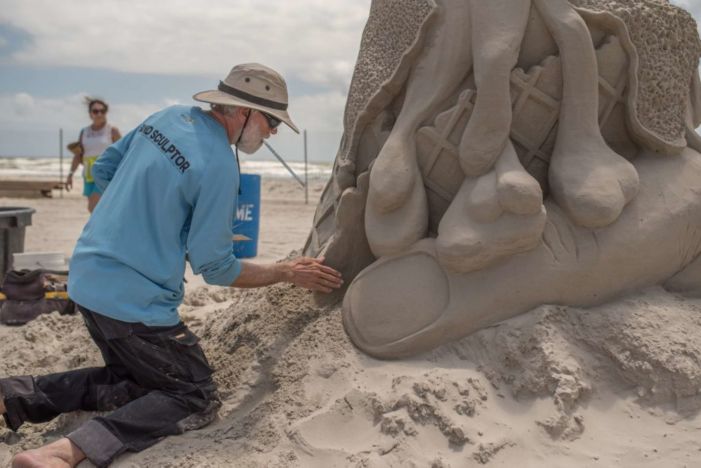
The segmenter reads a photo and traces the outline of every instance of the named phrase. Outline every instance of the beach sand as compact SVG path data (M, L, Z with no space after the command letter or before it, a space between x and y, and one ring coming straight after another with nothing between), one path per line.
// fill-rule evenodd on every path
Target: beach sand
M197 333L214 369L223 402L218 420L202 430L168 438L141 453L121 456L113 467L454 467L479 466L560 467L564 466L689 467L701 465L701 365L701 301L652 288L598 307L583 309L547 305L420 356L402 361L376 361L355 349L342 329L340 306L318 307L307 292L284 284L257 290L237 290L207 286L190 274L181 317ZM78 317L53 313L19 328L0 327L0 375L49 373L102 363ZM264 180L258 263L277 260L303 247L323 184L319 180L310 191L310 204L305 206L303 193L291 180ZM84 200L73 193L62 199L0 199L1 206L31 206L37 210L26 236L26 251L61 251L69 255L87 217ZM84 413L63 415L48 424L24 425L17 435L0 425L0 466L8 463L13 453L61 437L92 415Z

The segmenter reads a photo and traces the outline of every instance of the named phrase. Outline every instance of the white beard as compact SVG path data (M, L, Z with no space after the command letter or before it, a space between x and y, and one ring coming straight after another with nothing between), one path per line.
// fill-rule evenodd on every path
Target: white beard
M253 154L263 145L263 133L259 125L246 125L245 129L237 146L237 148L247 154Z

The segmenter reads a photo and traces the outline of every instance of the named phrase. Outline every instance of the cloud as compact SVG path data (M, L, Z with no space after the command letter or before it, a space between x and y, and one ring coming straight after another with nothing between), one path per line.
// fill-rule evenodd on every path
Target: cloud
M294 98L290 104L290 112L295 121L299 121L303 128L312 128L322 131L334 131L340 128L342 124L343 111L345 107L346 95L337 91L331 91L326 93L322 93Z
M59 128L63 128L70 132L77 132L79 128L90 123L86 106L83 99L87 93L78 93L73 95L50 98L39 97L24 93L18 93L13 95L0 94L0 127L4 130L25 132L30 135L33 131L37 136L48 132L52 134L57 133ZM138 125L145 117L170 103L164 102L159 103L137 104L133 103L121 104L110 104L110 119L114 124L126 129Z
M13 63L26 65L91 67L143 73L188 74L220 76L233 64L249 61L260 61L278 69L287 77L340 90L347 89L359 45L361 32L369 11L370 0L268 0L264 2L249 0L201 0L197 2L182 0L156 0L145 2L138 0L94 0L90 2L42 0L4 0L0 20L30 34L33 41L11 55Z
M26 93L19 93L14 96L14 113L18 116L26 116L32 113L34 109L35 105L34 100L32 96Z

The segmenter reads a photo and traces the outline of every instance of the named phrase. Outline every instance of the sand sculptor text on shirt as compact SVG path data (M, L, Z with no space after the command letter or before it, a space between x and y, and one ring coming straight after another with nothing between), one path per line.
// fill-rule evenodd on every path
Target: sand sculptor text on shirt
M159 147L166 156L174 163L181 173L183 173L191 166L187 159L177 148L174 144L168 145L171 141L164 134L153 127L149 125L141 125L138 131L148 137L155 145Z

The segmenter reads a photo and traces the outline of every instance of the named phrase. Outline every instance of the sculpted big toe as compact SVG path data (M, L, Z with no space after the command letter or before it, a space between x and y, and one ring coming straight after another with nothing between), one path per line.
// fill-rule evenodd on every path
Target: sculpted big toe
M384 350L396 343L402 341L426 328L440 318L449 301L448 280L443 270L433 256L420 251L402 256L380 260L366 269L353 281L344 299L344 326L356 345L367 352L380 357L386 357Z

